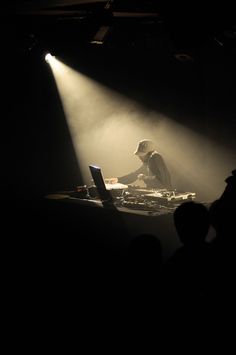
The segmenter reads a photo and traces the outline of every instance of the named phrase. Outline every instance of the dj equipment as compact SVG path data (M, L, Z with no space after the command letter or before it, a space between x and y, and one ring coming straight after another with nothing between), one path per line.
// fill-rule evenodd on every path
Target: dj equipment
M160 200L158 201L173 202L185 200L191 200L195 199L196 195L196 193L192 192L179 192L175 190L171 190L159 191L158 190L149 194L146 194L146 198L155 199Z
M196 193L192 192L184 192L178 191L175 189L171 190L165 189L150 189L137 187L133 186L129 186L126 194L137 196L143 196L148 200L156 200L169 202L174 201L191 200L195 199L196 195Z
M90 165L89 167L94 183L88 190L89 195L92 198L99 198L103 201L109 201L118 207L126 207L136 209L149 210L154 211L161 208L167 208L176 207L176 204L181 203L185 200L191 200L195 199L197 193L191 192L181 192L174 189L173 190L163 189L151 189L145 188L138 186L133 185L113 184L106 184L101 171L101 167Z
M116 205L135 209L149 210L153 211L161 208L166 210L166 208L171 209L177 207L177 205L181 203L185 200L192 200L196 198L196 193L192 192L180 192L175 190L159 189L152 189L142 188L134 186L129 186L127 190L124 190L122 196L115 201Z

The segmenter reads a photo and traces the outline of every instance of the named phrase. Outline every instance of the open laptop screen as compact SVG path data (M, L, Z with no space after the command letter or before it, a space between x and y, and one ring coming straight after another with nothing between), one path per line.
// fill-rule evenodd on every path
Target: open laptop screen
M99 196L100 197L102 201L112 201L113 199L110 193L111 192L106 189L106 186L101 172L101 168L97 166L91 165L89 165L89 167L93 180L98 192Z

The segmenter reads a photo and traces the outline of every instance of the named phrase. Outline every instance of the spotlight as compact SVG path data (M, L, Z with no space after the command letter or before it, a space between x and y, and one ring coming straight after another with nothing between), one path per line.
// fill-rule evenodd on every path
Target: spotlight
M103 44L105 40L105 39L110 31L111 30L110 26L104 26L106 25L102 26L101 26L95 35L93 39L93 40L90 41L90 43L95 44Z
M48 64L49 63L56 57L54 56L53 56L49 53L48 52L45 56L45 60Z
M193 62L194 60L193 56L187 53L181 52L182 53L178 53L174 54L174 56L178 61L183 62Z

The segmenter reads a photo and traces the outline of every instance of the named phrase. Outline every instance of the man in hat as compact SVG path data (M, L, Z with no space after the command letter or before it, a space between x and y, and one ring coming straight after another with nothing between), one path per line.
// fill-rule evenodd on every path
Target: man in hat
M109 179L109 183L116 183L129 184L137 180L141 180L145 183L147 188L164 189L162 188L170 189L172 188L170 174L162 157L155 149L155 145L151 140L147 139L142 139L138 144L136 149L134 153L142 162L141 167L135 171L121 177L113 178Z

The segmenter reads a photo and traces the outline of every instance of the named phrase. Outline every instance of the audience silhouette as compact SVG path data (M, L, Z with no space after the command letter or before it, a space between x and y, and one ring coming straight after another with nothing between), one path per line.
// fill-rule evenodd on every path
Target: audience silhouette
M167 294L172 296L175 295L176 300L185 302L187 301L192 302L194 298L197 300L203 298L206 292L206 287L208 272L208 264L209 246L206 239L210 224L208 210L204 204L191 201L183 203L176 208L173 216L176 229L179 238L183 246L178 249L167 262L164 269L164 284L167 289Z
M210 291L212 296L217 300L225 304L230 304L230 299L234 298L234 294L235 294L233 282L235 265L235 210L236 186L236 170L232 170L232 175L225 180L227 184L225 189L220 197L212 203L209 209L210 221L216 232L216 236L211 245L211 264Z
M163 248L160 237L150 234L140 234L131 238L122 222L119 214L110 209L98 211L94 208L91 220L98 220L100 223L86 223L87 210L81 208L79 212L69 204L55 210L54 203L48 204L46 210L44 201L41 208L31 208L30 218L32 223L25 229L24 238L19 241L25 248L25 254L21 253L21 257L27 260L25 269L20 263L20 272L26 276L28 282L27 272L33 275L29 284L32 290L32 281L41 291L36 291L42 296L47 289L48 297L41 301L41 308L47 312L48 302L52 304L50 312L58 316L70 319L67 313L79 312L83 322L89 326L90 319L104 319L107 325L114 326L120 321L129 320L124 327L148 324L163 312L164 308L171 311L199 305L233 306L235 296L234 286L235 250L235 222L236 170L232 170L232 175L225 180L226 186L222 194L207 208L205 204L193 201L184 202L174 210L173 220L177 235L182 245L167 261L163 261ZM205 241L211 224L215 231L215 238L210 243ZM32 240L31 230L35 224L39 230ZM17 228L23 221L24 209L17 221ZM104 230L100 237L97 230ZM60 313L56 314L61 306Z

